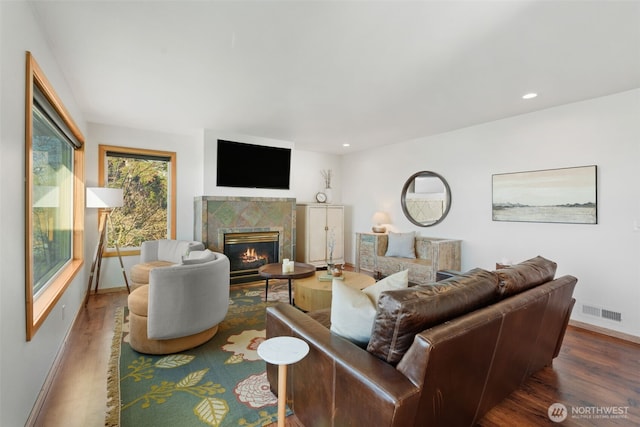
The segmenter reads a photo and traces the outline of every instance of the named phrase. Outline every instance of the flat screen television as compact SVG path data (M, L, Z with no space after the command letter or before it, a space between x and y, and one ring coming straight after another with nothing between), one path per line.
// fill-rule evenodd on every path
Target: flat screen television
M230 187L276 189L290 190L291 149L236 142L218 139L217 144L217 186Z

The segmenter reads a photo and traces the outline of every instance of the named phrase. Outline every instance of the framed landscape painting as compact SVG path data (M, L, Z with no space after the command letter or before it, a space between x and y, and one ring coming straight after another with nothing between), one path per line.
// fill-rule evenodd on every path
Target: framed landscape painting
M597 169L595 165L587 166L545 170L498 174L492 175L492 192L493 196L492 215L494 221L540 222L586 224L597 224Z

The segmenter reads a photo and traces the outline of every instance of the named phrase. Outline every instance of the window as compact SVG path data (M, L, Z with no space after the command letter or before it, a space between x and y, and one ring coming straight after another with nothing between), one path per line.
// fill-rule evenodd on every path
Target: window
M26 252L25 273L27 328L27 341L32 338L82 266L83 256L84 186L83 182L84 166L83 136L31 54L27 51L26 121L25 155L27 175L25 192L26 214Z
M33 164L32 169L33 197L32 212L33 284L33 292L37 297L55 275L72 257L73 167L73 147L37 103L34 103L33 111L32 160Z
M176 215L175 192L175 177L176 153L168 152L99 145L99 166L100 186L123 188L124 206L114 210L110 217L113 227L109 230L107 248L114 248L116 242L125 254L134 254L144 241L170 238L175 239L175 219ZM107 252L107 256L113 253Z

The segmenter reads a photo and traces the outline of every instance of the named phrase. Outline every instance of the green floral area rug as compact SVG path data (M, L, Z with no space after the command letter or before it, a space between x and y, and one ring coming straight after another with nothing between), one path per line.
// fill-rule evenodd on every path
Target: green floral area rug
M288 292L286 282L270 281L268 303L264 303L264 283L231 287L229 312L212 339L199 347L176 354L161 356L147 355L136 352L128 345L128 311L122 307L116 314L116 322L109 370L107 427L188 426L263 426L277 421L277 397L271 392L266 376L266 365L257 354L257 347L265 338L265 307L279 301L288 302Z

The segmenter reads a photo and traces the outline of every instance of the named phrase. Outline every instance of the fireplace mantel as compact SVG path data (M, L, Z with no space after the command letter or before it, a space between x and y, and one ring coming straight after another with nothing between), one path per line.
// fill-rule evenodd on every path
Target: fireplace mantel
M223 252L225 233L267 231L278 231L280 235L279 246L279 260L286 258L295 259L296 198L237 197L215 196L199 196L194 199L194 239L203 242L206 247L213 251Z

